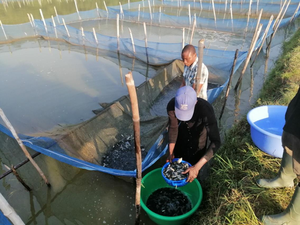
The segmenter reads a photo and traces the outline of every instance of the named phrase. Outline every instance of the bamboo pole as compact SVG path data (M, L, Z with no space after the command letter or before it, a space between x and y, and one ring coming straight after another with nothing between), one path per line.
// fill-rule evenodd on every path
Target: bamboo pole
M65 18L62 18L63 24L67 33L67 34L70 39L70 35L65 22L64 19Z
M83 27L79 28L81 29L82 41L83 47L85 45L85 41L84 40L85 36Z
M159 25L161 22L161 5L159 8Z
M12 166L11 169L13 173L19 182L24 186L27 191L31 191L31 189L24 181L19 175L18 173L14 168L14 166Z
M28 18L31 25L33 28L33 22L32 24L31 18L28 12L27 14Z
M1 193L0 194L0 208L4 215L15 225L25 225L25 224L21 219L17 213L15 211L9 204L6 199L5 199Z
M151 21L152 21L153 17L152 19L152 13L150 0L148 0L148 4L150 17Z
M93 33L95 40L95 41L98 46L98 40L96 34L94 26L92 29L93 29Z
M245 62L244 67L240 76L237 83L236 82L235 91L236 91L242 80L242 78L246 70L247 66L249 62L253 51L255 47L255 45L260 34L262 28L262 24L260 24L257 33L256 31L256 35L252 41L250 49L248 51L247 57Z
M96 9L98 17L100 17L99 10L99 8L97 2L94 4L96 5Z
M259 7L259 0L257 0L257 4L256 13L258 13Z
M128 28L131 40L132 44L132 46L134 54L135 54L135 48L134 41L131 29L129 28Z
M273 29L274 31L274 29L277 25L278 21L280 18L285 5L286 5L287 0L285 0L282 7L281 7L279 12L273 24L272 30Z
M106 4L104 0L103 3L107 13L107 18L108 16L108 9Z
M188 11L189 21L189 25L191 25L191 14L190 3L188 6Z
M251 13L251 10L252 0L250 0L249 3L249 7L247 15L247 23L246 27L245 32L247 32L248 28L249 21Z
M54 8L55 13L58 23L60 23L60 21L55 5Z
M214 0L211 1L212 5L212 6L214 18L215 24L216 22L216 15L215 11Z
M259 48L255 57L253 61L250 66L251 67L252 67L254 63L262 48L266 39L268 33L273 20L273 16L272 14L269 20L268 24L266 28L262 38L262 42L260 48Z
M225 98L223 106L221 110L221 111L220 115L219 120L221 120L224 110L227 100L229 94L231 81L233 76L236 63L238 56L239 51L237 48L235 54L232 68L231 72L227 86L227 88L225 94Z
M6 40L8 39L6 34L2 23L0 19L0 24L3 32Z
M144 24L144 28L145 42L145 47L147 62L148 65L149 61L148 54L147 39L147 33L146 24L144 21L143 26Z
M35 28L35 25L34 18L32 14L30 14L32 21L32 22Z
M300 1L294 13L289 22L291 22L294 18L300 7Z
M183 28L182 39L182 50L184 48L185 44L185 28Z
M204 43L204 39L200 39L202 40L199 40L198 45L198 63L197 76L196 89L197 95L198 97L200 92L199 85L200 87L200 82L202 74L202 67L203 59Z
M9 121L1 108L0 109L0 116L18 143L25 155L30 161L39 173L40 175L44 180L47 185L50 186L50 184L42 171L36 163L32 158L28 151L27 150L25 146L20 139L17 134L15 130Z
M48 32L45 20L41 9L39 9L42 20L45 28L46 33L48 34Z
M130 9L130 0L128 0L128 9Z
M140 213L141 209L140 202L141 189L142 171L142 159L141 155L140 136L140 118L139 113L138 102L135 85L134 82L131 71L129 73L125 75L126 84L128 89L131 104L132 114L133 125L134 135L135 144L136 166L136 194L135 199L136 213L136 217L135 224L139 224L140 218Z
M140 21L140 7L141 7L139 3L138 8L138 21Z
M194 18L192 30L189 44L192 44L194 34L196 23L196 19Z
M119 53L119 41L120 37L119 26L119 14L117 14L116 22L117 24L116 23L117 29L117 50Z
M124 14L121 2L119 2L120 14L121 18L124 18Z
M52 14L51 16L52 22L54 27L55 37L58 38L56 27L56 25Z
M77 3L77 2L78 1L74 0L75 8L79 18L80 21L81 19L78 8Z

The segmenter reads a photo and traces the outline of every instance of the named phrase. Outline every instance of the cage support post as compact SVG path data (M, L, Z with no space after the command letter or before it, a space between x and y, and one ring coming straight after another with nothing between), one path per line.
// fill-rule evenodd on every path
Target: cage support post
M197 97L200 91L199 89L201 77L202 75L202 67L203 59L204 43L204 39L200 39L202 40L199 40L198 45L198 65L197 72L196 87Z
M78 8L77 3L77 2L78 1L74 0L75 8L78 15L79 20L81 20L81 19Z
M294 18L300 7L300 1L294 13L289 22L291 22Z
M239 51L237 48L235 54L232 68L231 72L227 86L225 94L225 98L223 106L221 110L220 117L219 115L219 120L221 120L224 110L226 104L230 89L231 81L233 76L236 63Z
M117 28L117 50L119 53L119 41L120 37L119 26L119 14L117 14L116 22Z
M18 225L25 225L25 224L17 214L14 209L10 206L6 199L5 199L1 193L0 194L0 208L3 213L13 224Z
M103 3L107 13L107 19L108 17L108 9L106 4L104 0Z
M215 25L216 23L216 15L215 11L214 0L211 1L212 5L213 13L214 17Z
M255 57L253 60L253 61L250 66L251 68L255 62L255 61L257 57L260 53L261 49L262 49L267 36L269 30L272 22L273 20L273 16L272 14L269 20L268 24L266 28L262 38L262 42L260 48L259 48Z
M146 23L144 22L143 24L144 28L145 42L145 47L147 62L148 65L149 63L148 52L147 35Z
M249 62L253 51L255 47L255 45L260 34L262 28L262 24L260 24L257 32L255 32L256 34L253 39L249 50L248 51L247 57L245 62L244 67L238 80L235 87L235 91L236 91L242 80L242 78L246 70L247 66Z
M44 174L40 168L32 158L28 151L27 150L25 146L18 136L15 130L5 115L2 109L0 107L0 115L2 119L8 128L11 132L15 139L16 139L18 143L25 155L30 161L36 169L47 185L48 186L50 186L50 184Z
M45 28L46 33L48 34L48 32L45 20L41 9L39 9L42 20Z
M185 44L185 28L181 29L183 30L182 37L182 50L184 48Z
M60 23L60 21L55 5L54 8L55 13L58 23Z
M189 21L189 25L191 25L191 14L190 3L188 6L188 11Z
M135 199L136 213L136 217L135 224L139 224L140 220L140 213L141 209L140 202L141 187L142 173L142 159L141 155L140 136L140 118L139 113L138 102L135 85L134 82L131 71L129 73L125 75L126 84L128 89L131 104L132 112L133 127L134 133L135 146L136 164L136 192Z
M132 48L135 56L135 48L134 41L131 29L129 28L128 28L131 40L132 46Z
M67 34L70 39L70 35L65 22L64 19L65 18L62 18L63 24L67 33Z
M153 17L152 19L152 13L150 0L148 0L149 13L151 21L152 21Z
M3 32L6 40L8 39L6 34L2 23L0 19L0 24Z
M57 38L58 38L56 27L56 25L52 14L51 17L54 29L56 39Z
M192 30L189 44L192 44L194 34L196 23L196 19L194 18Z

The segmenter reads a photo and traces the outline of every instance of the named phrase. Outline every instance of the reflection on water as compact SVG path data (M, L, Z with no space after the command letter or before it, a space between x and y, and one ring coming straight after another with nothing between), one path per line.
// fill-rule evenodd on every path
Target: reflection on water
M103 53L97 58L92 54L85 52L85 54L80 53L83 48L73 49L62 45L52 44L52 48L48 48L48 41L38 40L39 45L34 41L28 41L20 42L9 45L11 51L7 51L8 45L2 45L0 51L0 64L2 69L0 87L0 99L1 107L6 114L13 125L19 132L25 134L45 131L50 129L59 124L75 124L86 120L94 116L92 110L100 108L99 103L107 102L107 104L128 93L126 85L124 85L124 75L132 69L132 59L128 59L115 53ZM156 73L156 69L146 66L146 64L136 62L135 68L133 74L136 86L145 81L147 76L151 77Z

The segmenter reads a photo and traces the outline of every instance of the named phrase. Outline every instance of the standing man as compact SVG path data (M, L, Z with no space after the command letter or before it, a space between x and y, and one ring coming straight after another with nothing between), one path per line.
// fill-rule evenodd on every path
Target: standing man
M193 166L186 170L185 173L189 173L188 182L192 182L197 177L200 170L213 156L220 147L220 136L213 108L207 101L201 98L197 98L195 90L189 86L185 86L178 89L175 98L170 100L167 106L167 111L169 118L168 133L169 131L169 156L167 161L171 161L175 158L182 158L192 164Z
M196 52L196 51L193 45L187 45L183 48L181 56L185 66L184 67L183 78L181 86L190 86L197 92L196 86L197 82L196 83L198 64L198 58ZM207 67L202 62L202 68L199 87L200 91L197 97L207 100L207 93L208 77L209 73Z
M270 179L259 179L257 182L259 186L267 188L294 187L294 179L297 178L299 183L296 186L294 194L288 207L282 213L274 215L267 215L263 216L262 220L263 224L268 225L275 224L279 224L300 225L300 157L300 85L298 91L298 92L288 105L287 111L285 115L285 124L283 128L282 141L282 145L284 149L283 158L282 156L281 166L279 171L277 177Z

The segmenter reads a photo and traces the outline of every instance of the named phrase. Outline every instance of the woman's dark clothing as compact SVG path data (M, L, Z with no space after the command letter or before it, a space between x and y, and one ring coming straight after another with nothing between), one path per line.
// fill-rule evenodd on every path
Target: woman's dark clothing
M168 103L167 110L169 118L169 143L176 143L173 154L177 158L181 157L185 160L189 162L193 165L197 163L207 152L208 147L207 146L209 138L211 144L214 143L215 145L212 154L216 152L220 146L220 137L216 119L213 108L206 100L199 98L195 106L194 113L190 121L181 121L176 118L175 113L175 97Z

